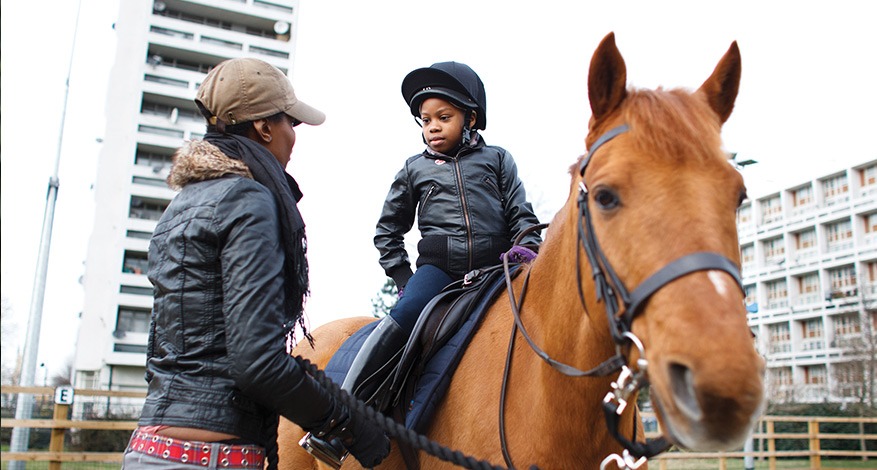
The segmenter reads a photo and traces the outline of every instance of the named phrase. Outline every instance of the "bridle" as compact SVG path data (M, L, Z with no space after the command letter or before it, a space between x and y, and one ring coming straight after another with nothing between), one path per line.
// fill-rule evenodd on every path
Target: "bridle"
M520 314L529 279L529 270L523 282L519 298L515 299L508 257L502 257L514 320L503 380L500 407L500 435L503 455L509 468L513 467L506 443L504 428L504 405L514 340L518 329L533 351L548 364L563 374L571 377L606 376L620 369L620 374L603 400L603 408L608 430L625 449L622 456L612 454L602 461L601 469L610 463L617 463L619 468L634 469L644 464L646 460L668 449L671 444L664 436L638 443L635 434L631 440L618 432L618 425L629 398L648 383L647 372L648 364L642 342L632 333L632 323L653 294L678 278L697 271L719 270L727 273L735 279L742 293L743 289L739 268L733 261L723 255L712 252L696 252L677 258L647 278L630 293L601 249L596 236L588 203L589 192L584 180L587 166L599 148L616 137L629 131L628 125L623 124L609 130L597 139L579 166L580 181L577 202L579 212L577 237L588 259L598 301L604 302L611 336L616 345L616 354L589 370L581 370L573 366L554 360L532 340L521 321ZM640 355L633 370L627 366L628 360L623 351L628 343L637 348ZM577 282L580 301L586 311L581 275L580 250L576 250ZM547 225L539 225L530 230L542 229ZM619 309L619 299L624 308Z

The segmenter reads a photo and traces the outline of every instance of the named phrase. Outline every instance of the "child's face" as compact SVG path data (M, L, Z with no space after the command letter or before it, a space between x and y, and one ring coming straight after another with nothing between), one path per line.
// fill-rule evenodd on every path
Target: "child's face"
M423 136L430 148L440 153L447 154L455 149L462 142L462 132L464 121L464 112L447 101L436 97L431 97L423 101L420 108L420 116ZM474 117L469 125L474 124Z

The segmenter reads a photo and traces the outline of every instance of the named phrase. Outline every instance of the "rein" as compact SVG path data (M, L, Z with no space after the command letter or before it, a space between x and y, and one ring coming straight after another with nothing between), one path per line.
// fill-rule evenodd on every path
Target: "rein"
M585 371L553 359L532 340L523 325L520 315L528 284L530 270L524 280L519 298L515 298L507 257L502 257L512 312L514 319L502 385L500 408L500 436L503 455L508 466L514 468L508 451L505 433L504 405L514 340L518 329L536 355L562 374L573 377L594 376L606 376L620 368L620 375L602 401L608 431L624 448L623 457L613 453L602 462L601 469L613 461L619 468L634 469L644 464L648 459L669 449L671 444L664 436L638 443L635 434L631 440L618 432L618 424L629 398L648 383L647 372L648 364L642 342L631 332L633 321L653 294L678 278L697 271L718 270L726 272L734 278L742 291L742 282L739 270L735 263L723 255L711 252L696 252L677 258L650 276L631 292L627 290L603 252L597 240L588 203L588 190L584 180L587 166L599 148L616 137L629 131L629 125L623 124L604 133L594 144L579 166L580 181L577 202L579 210L578 239L588 259L598 301L604 303L611 336L616 345L616 353L595 367ZM628 342L638 349L639 355L634 371L627 366L628 360L622 350ZM576 250L577 282L580 301L586 311L580 265L580 251ZM519 238L533 230L540 230L548 224L528 228ZM620 309L619 298L624 308Z

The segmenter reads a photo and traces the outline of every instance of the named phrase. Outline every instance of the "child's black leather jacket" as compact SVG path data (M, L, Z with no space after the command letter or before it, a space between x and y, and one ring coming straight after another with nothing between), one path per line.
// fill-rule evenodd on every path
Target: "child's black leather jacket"
M416 215L422 238L419 243L417 265L429 264L439 267L457 279L474 269L500 263L499 255L509 249L517 236L525 229L539 222L529 203L513 157L503 148L486 145L480 135L474 145L461 148L455 157L438 157L425 152L408 159L393 181L378 222L374 242L380 253L380 264L399 287L404 286L412 274L411 265L404 246L404 236L413 226ZM542 241L537 231L525 236L523 243L536 245Z

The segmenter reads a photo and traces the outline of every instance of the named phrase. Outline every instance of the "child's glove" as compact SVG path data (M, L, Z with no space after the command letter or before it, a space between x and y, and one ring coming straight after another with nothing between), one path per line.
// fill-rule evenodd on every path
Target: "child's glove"
M530 249L520 245L515 245L508 251L500 255L500 260L503 260L507 257L510 263L528 263L536 259L537 253Z

